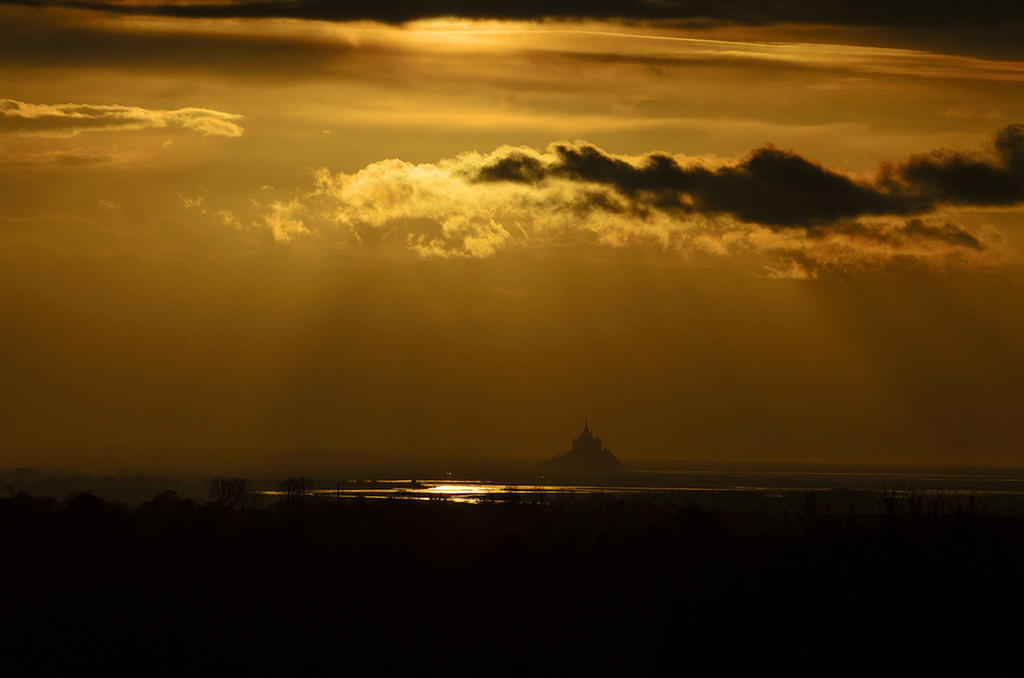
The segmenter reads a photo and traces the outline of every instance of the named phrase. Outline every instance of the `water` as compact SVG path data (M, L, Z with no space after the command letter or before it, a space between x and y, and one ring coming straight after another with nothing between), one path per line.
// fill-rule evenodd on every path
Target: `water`
M613 482L554 483L541 480L531 482L452 478L417 480L405 479L343 482L335 487L315 490L315 494L327 497L379 499L398 498L413 500L445 499L456 502L474 503L516 495L532 500L551 501L567 495L619 495L623 497L667 493L755 493L768 497L782 496L811 491L845 490L863 492L910 489L939 490L946 492L1024 498L1024 469L832 466L762 465L757 468L742 465L708 464L673 465L667 461L638 465L641 469L624 474Z

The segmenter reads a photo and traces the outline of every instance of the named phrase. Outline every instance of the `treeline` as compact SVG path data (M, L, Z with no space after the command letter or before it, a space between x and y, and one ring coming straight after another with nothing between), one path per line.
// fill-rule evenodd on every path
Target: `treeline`
M77 472L52 472L30 467L0 469L0 497L12 496L20 492L27 492L39 496L62 497L83 492L88 492L115 500L136 503L153 497L157 492L168 489L180 491L183 484L179 479L163 476L156 476L139 473L122 472L115 474L96 475Z
M1019 625L1024 520L990 514L978 498L904 491L887 493L875 513L837 510L810 493L776 514L711 510L677 496L580 499L567 496L543 503L514 498L475 505L436 501L314 499L304 479L291 479L271 505L261 508L250 501L252 487L238 478L210 482L210 502L194 502L167 491L131 509L81 493L60 501L23 494L0 500L3 600L0 635L6 669L55 676L88 669L169 674L185 671L230 671L233 675L320 672L384 675L401 670L434 675L467 673L541 675L682 673L780 667L791 673L896 672L892 651L916 671L930 665L949 670L970 660L973 673L1002 667Z

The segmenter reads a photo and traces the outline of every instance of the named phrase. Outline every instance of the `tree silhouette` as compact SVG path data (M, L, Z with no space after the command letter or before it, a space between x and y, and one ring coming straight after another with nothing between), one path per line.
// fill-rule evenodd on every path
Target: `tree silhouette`
M244 511L250 502L253 493L251 484L246 478L217 476L211 479L207 485L207 490L212 501L231 510Z

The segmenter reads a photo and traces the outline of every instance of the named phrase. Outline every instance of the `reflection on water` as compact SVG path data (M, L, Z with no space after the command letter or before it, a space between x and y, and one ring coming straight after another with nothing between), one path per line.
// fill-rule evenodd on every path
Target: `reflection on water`
M533 500L550 499L561 495L610 494L628 494L660 492L706 491L710 488L688 487L647 487L619 485L498 484L485 481L471 480L457 482L432 480L410 481L379 480L365 483L355 482L340 483L336 488L313 490L315 495L329 497L396 498L416 500L443 499L457 502L476 503L492 498L504 498L512 494ZM281 491L265 491L260 494L270 496L283 495Z
M985 469L939 473L922 469L919 473L890 470L807 471L803 470L704 470L685 472L640 472L623 475L627 482L616 484L499 483L480 480L396 480L344 481L332 488L315 490L315 495L338 498L437 500L472 503L516 497L529 501L556 501L567 496L616 494L625 496L691 492L708 493L753 492L769 498L777 498L789 493L811 490L821 491L841 489L875 492L906 487L943 490L947 492L994 495L1024 495L1024 471ZM265 492L276 496L279 492Z
M482 484L443 484L429 487L423 491L431 494L458 495L472 495L485 494L493 490L493 486L489 486L481 483Z
M538 500L550 499L559 495L648 493L652 491L681 491L703 489L699 488L662 488L618 486L562 485L504 484L491 483L484 481L461 481L457 483L427 480L418 482L416 487L399 486L396 482L392 487L382 487L380 481L373 483L373 487L360 487L355 483L342 483L339 488L316 490L316 494L326 496L377 498L430 499L444 499L457 502L476 503L490 499L503 498L513 494L521 496L525 499Z

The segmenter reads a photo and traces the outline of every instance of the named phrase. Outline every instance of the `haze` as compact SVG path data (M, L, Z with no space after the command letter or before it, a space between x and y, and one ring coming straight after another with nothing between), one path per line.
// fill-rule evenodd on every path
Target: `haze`
M1003 465L1024 464L1024 261L1024 52L1019 43L1020 18L973 3L971 14L836 12L830 3L792 3L767 13L741 1L710 17L686 3L583 7L567 1L537 10L441 3L436 14L390 3L347 13L324 3L225 2L0 2L0 457L3 466L161 468L230 449L239 465L270 451L295 450L533 462L561 452L586 417L620 458Z

